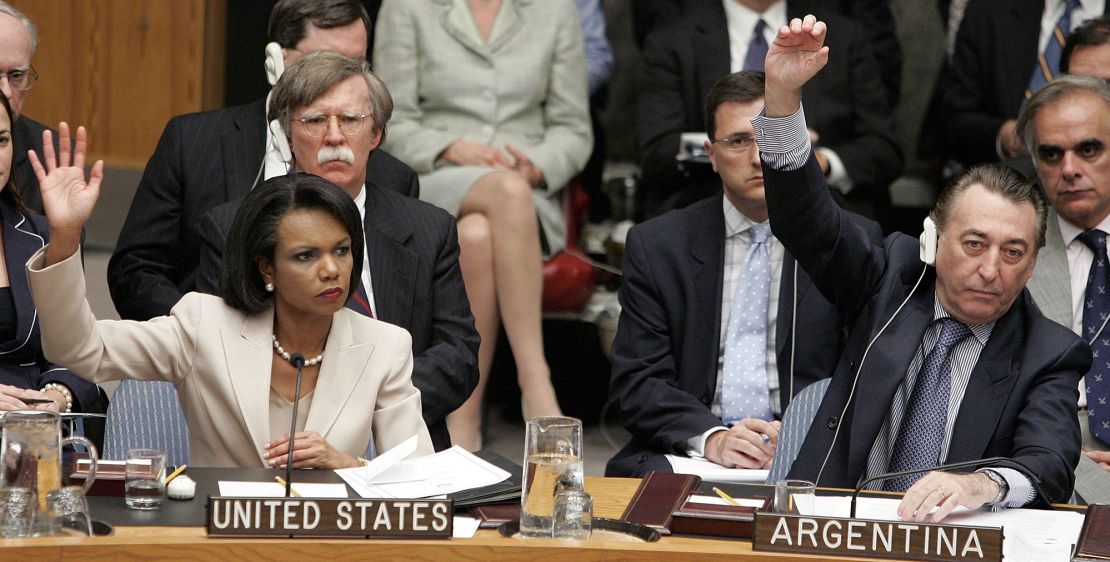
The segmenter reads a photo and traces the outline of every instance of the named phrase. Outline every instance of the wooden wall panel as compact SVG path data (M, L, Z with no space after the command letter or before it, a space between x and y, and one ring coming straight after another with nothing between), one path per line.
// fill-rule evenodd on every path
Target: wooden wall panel
M40 41L33 63L41 78L28 94L23 112L42 122L55 125L61 119L88 126L93 156L115 166L142 168L153 151L165 123L175 115L221 106L223 101L211 93L223 90L223 31L226 6L222 0L19 0L11 2L37 23Z

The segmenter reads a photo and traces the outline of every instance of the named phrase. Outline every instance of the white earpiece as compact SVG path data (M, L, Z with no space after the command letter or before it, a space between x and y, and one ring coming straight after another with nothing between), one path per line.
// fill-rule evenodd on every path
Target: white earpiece
M919 243L920 257L921 261L928 265L935 265L938 240L936 225L930 217L926 217L923 222L923 231L919 239Z
M283 129L277 119L270 121L269 126L273 145L280 155L283 161L287 164L292 163L293 159L292 153L287 138Z
M284 61L282 49L276 42L269 42L265 48L265 68L268 82L271 86L275 85L278 80L284 71Z

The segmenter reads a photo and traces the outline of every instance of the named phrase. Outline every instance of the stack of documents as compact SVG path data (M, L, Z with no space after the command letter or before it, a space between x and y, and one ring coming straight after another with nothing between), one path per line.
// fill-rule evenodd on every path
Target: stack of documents
M765 483L770 470L727 468L703 458L692 458L674 455L665 455L675 473L699 475L705 481L731 483Z
M509 472L481 459L458 446L427 456L403 461L416 449L416 441L414 437L380 455L365 466L336 470L337 474L363 498L417 498L438 497L463 491L495 485L510 480ZM519 494L519 483L515 488Z

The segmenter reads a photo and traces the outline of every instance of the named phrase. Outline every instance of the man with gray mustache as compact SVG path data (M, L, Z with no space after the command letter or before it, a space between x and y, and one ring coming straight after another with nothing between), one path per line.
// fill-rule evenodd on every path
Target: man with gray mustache
M267 120L279 122L293 160L292 171L313 173L340 187L354 199L363 216L366 248L360 289L352 288L348 307L410 331L414 358L413 382L422 394L422 412L437 451L451 446L444 418L468 398L477 383L476 355L479 341L461 277L458 260L459 249L454 218L440 208L377 186L367 172L367 162L386 134L386 125L392 112L392 99L384 84L358 61L332 51L320 51L306 55L291 64L273 88ZM200 228L201 248L196 280L197 290L220 295L223 279L222 257L225 239L240 203L236 201L217 206L203 217Z

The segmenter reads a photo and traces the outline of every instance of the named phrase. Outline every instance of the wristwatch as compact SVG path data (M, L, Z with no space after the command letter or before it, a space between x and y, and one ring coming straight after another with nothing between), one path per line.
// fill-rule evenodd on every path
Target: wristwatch
M981 471L985 475L998 485L999 489L998 494L991 500L986 503L987 506L994 506L1002 502L1008 494L1009 490L1008 483L1002 475L993 470L986 469Z

